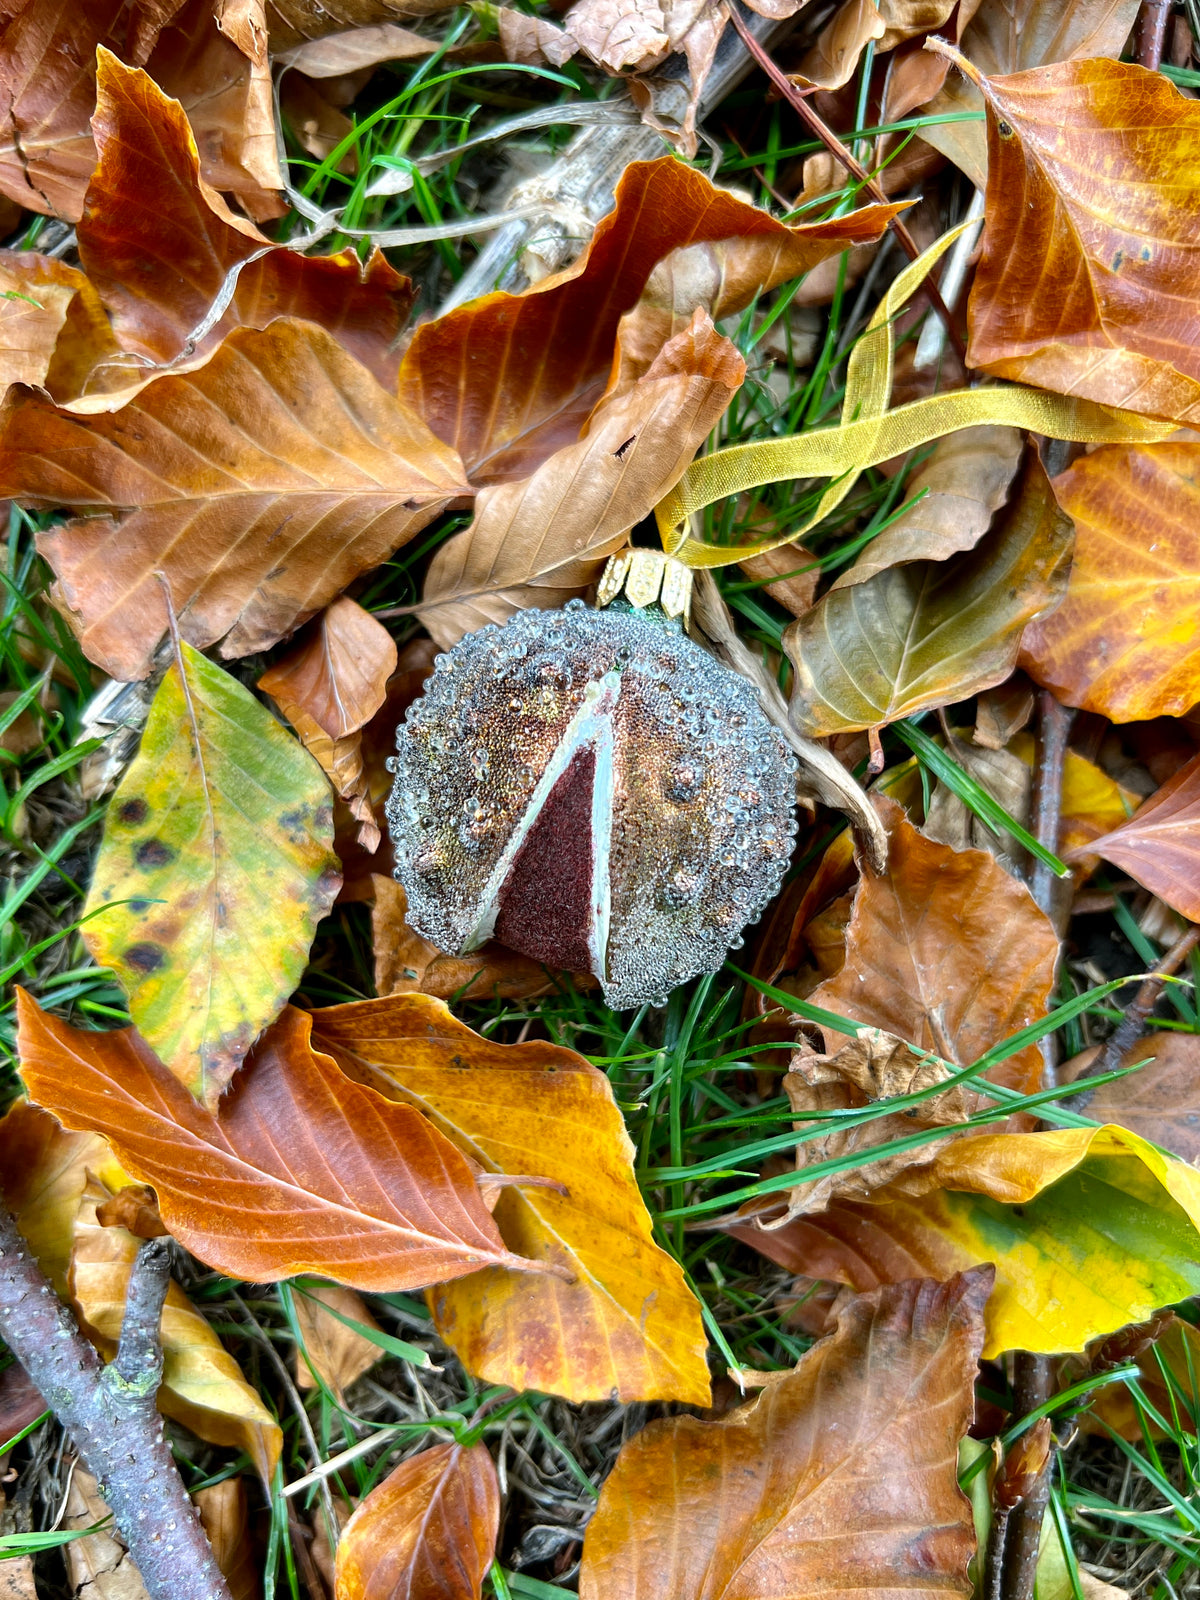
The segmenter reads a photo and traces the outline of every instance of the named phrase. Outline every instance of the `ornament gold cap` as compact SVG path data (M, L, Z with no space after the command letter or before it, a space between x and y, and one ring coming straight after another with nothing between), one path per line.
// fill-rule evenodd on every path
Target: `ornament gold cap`
M690 612L693 576L689 568L662 552L643 548L627 548L608 559L598 584L596 602L598 608L608 607L621 593L631 606L641 609L657 604L668 618L681 618L686 626Z

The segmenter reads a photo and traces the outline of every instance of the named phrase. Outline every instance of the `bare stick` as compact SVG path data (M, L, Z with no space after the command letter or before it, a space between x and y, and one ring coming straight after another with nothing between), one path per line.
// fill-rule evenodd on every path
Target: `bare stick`
M1191 926L1169 950L1155 969L1144 980L1121 1020L1088 1068L1079 1075L1077 1082L1103 1075L1120 1067L1145 1030L1146 1023L1165 985L1166 980L1182 966L1200 941L1200 927ZM1083 1110L1095 1089L1071 1098L1067 1104L1074 1110Z
M232 1600L172 1458L154 1402L162 1364L156 1331L168 1280L166 1248L159 1240L143 1244L131 1270L127 1304L134 1321L122 1332L118 1359L106 1367L81 1333L72 1313L58 1299L6 1208L0 1205L0 1334L71 1436L87 1469L96 1477L152 1600Z
M1144 0L1140 15L1136 38L1136 58L1139 64L1153 72L1160 68L1164 52L1167 28L1172 7L1172 0Z
M730 5L730 16L747 49L780 93L841 165L862 184L878 203L890 204L882 188L845 145L829 128L797 87L792 83L750 31L738 10L737 0ZM920 289L945 324L948 337L965 366L967 353L953 325L952 318L934 281L927 277ZM901 218L893 217L889 225L910 259L916 260L921 251Z

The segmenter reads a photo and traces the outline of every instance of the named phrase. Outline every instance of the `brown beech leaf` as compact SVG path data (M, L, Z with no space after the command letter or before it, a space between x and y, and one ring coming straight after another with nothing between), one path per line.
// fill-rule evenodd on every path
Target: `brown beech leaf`
M562 978L539 963L492 940L464 956L453 956L441 951L417 934L406 921L407 901L403 888L392 876L373 875L372 929L375 964L375 992L380 996L418 992L443 1000L527 999L562 991ZM594 990L598 983L590 973L573 974L571 980L576 989Z
M120 347L152 362L167 363L184 353L189 337L209 312L230 271L269 244L264 234L231 212L217 192L202 180L196 144L182 107L166 95L145 72L132 70L104 50L100 52L94 132L100 160L89 186L79 233L80 261L111 314ZM411 284L392 269L377 250L364 266L351 249L326 257L306 257L288 249L275 249L242 267L228 310L199 345L200 353L211 349L234 326L262 327L278 316L294 316L322 325L387 388L394 385L399 359L394 348L413 301ZM117 370L136 377L140 369L127 363Z
M472 1373L487 1381L562 1395L578 1403L590 1399L673 1399L708 1405L709 1384L700 1312L678 1265L657 1246L631 1170L633 1151L606 1077L574 1052L539 1041L503 1046L473 1033L436 1000L414 994L327 1008L314 1014L315 1040L351 1075L421 1109L487 1172L538 1175L566 1187L504 1188L495 1211L496 1221L514 1251L568 1270L570 1280L487 1270L455 1287L444 1285L431 1297L438 1331Z
M64 1549L70 1594L87 1594L90 1600L152 1600L141 1575L113 1526L110 1508L102 1496L96 1478L77 1463L69 1481L62 1526L78 1535Z
M1191 922L1200 921L1200 754L1189 761L1139 807L1135 814L1117 828L1070 852L1072 858L1095 854L1114 864Z
M31 252L0 251L0 342L0 390L14 382L44 385L59 337L76 297L87 292L87 280L81 272L54 258Z
M261 676L258 686L279 702L301 707L332 740L358 732L383 706L389 680L398 663L397 646L385 628L353 600L343 595L327 608L304 642Z
M848 246L877 239L899 207L874 205L833 221L790 228L710 184L701 174L670 157L629 165L617 186L615 210L599 223L589 247L573 266L518 295L494 292L418 328L401 364L399 395L460 453L475 484L526 478L553 452L576 441L609 378L619 321L637 303L654 267L673 250L699 242L724 243L704 291L716 295L671 308L683 327L701 306L716 320L744 308L757 293L800 274Z
M961 0L879 0L843 0L843 4L823 30L791 76L795 81L829 90L843 87L857 70L862 53L868 43L874 42L877 55L889 52L919 34L942 29Z
M834 1593L944 1597L969 1595L967 1565L975 1546L970 1506L957 1484L957 1452L973 1416L973 1387L992 1272L981 1267L941 1283L917 1279L854 1299L840 1311L836 1331L803 1355L794 1372L771 1384L756 1401L710 1423L683 1416L653 1422L623 1448L587 1530L580 1581L580 1600L793 1600L793 1596Z
M500 1516L500 1489L491 1456L481 1442L465 1448L457 1443L443 1443L408 1458L366 1497L345 1526L337 1549L335 1600L479 1600L482 1583L494 1556Z
M738 566L748 578L763 585L764 591L795 616L803 615L812 605L820 573L818 560L801 545L788 544L738 562Z
M1002 1040L1046 1014L1058 953L1058 940L1047 917L1035 905L1027 889L1012 878L983 850L956 851L925 838L890 800L876 802L889 827L890 846L886 873L877 876L865 862L847 933L845 966L808 996L812 1004L886 1032L964 1067ZM1041 1049L1033 1044L993 1069L988 1077L1026 1093L1038 1087L1041 1071ZM841 1041L827 1030L827 1050Z
M455 0L330 0L268 0L266 10L272 54L281 53L308 40L376 24L433 15L451 8Z
M104 1033L78 1031L46 1014L22 991L18 996L21 1073L32 1097L69 1128L103 1134L127 1173L154 1186L165 1224L194 1256L227 1275L266 1283L307 1271L367 1290L396 1291L447 1279L490 1263L535 1267L508 1253L478 1192L472 1170L452 1144L421 1116L345 1079L330 1059L309 1046L310 1017L289 1007L257 1045L222 1100L218 1117L204 1110L151 1053L133 1029Z
M1076 524L1075 554L1064 601L1054 614L1030 624L1022 639L1022 666L1063 701L1120 722L1184 715L1200 698L1200 641L1194 623L1200 600L1200 560L1194 535L1200 513L1200 444L1179 441L1144 447L1105 446L1079 460L1053 482L1058 501Z
M1196 262L1197 224L1191 211L1174 198L1200 182L1200 107L1160 75L1130 64L1098 59L1066 63L1010 77L980 78L988 108L989 174L983 252L970 298L969 361L998 376L1152 415L1188 420L1200 418L1200 269Z
M1017 73L1059 62L1120 55L1134 23L1141 0L1077 0L1065 6L1061 0L990 0L979 6L959 39L959 48L980 73L990 76ZM986 183L988 168L988 147L984 127L976 121L941 121L944 116L982 111L984 102L978 88L967 77L952 71L940 92L928 104L929 124L921 128L921 137L957 164L980 190ZM920 102L909 99L901 112L888 99L888 116L903 115ZM941 58L938 82L944 74L945 58Z
M929 458L906 482L906 504L899 516L872 540L850 568L836 579L831 588L836 590L864 582L887 567L917 560L942 560L958 552L972 549L986 532L992 517L1007 497L1024 451L1024 436L1016 429L991 425L963 430L940 439Z
M185 374L158 377L117 412L84 417L60 409L26 387L11 390L0 436L0 491L28 504L72 507L84 515L42 535L40 549L56 572L60 595L89 657L116 678L144 677L167 627L159 570L166 575L182 636L199 650L220 640L226 657L262 650L334 599L354 577L385 559L465 489L458 459L321 328L282 318L264 330L234 329L204 366Z
M554 608L593 580L601 560L624 543L627 534L677 482L744 379L745 363L731 341L717 333L707 313L698 310L689 326L668 341L643 377L598 405L582 438L551 455L528 479L488 487L480 493L474 522L439 548L431 562L425 584L422 619L431 634L444 648L488 622L502 621L522 607Z
M250 1529L245 1481L241 1476L224 1479L194 1492L192 1496L216 1560L230 1587L232 1600L259 1600L262 1590L258 1552Z
M339 1285L315 1285L293 1293L293 1303L303 1345L296 1353L296 1382L301 1391L316 1387L318 1379L328 1387L340 1401L345 1390L382 1358L384 1353L380 1346L347 1325L346 1319L357 1322L369 1329L378 1331L378 1327L358 1292Z
M1142 1039L1120 1063L1123 1068L1144 1062L1137 1072L1092 1090L1084 1107L1086 1115L1096 1121L1122 1125L1195 1165L1200 1163L1200 1036L1163 1030ZM1080 1058L1080 1066L1087 1063L1089 1055ZM1064 1071L1062 1082L1072 1081ZM1080 1087L1087 1090L1086 1080Z
M856 585L831 591L784 632L784 645L796 669L790 715L800 732L815 737L883 725L921 709L957 701L1006 679L1015 665L1025 624L1057 603L1066 586L1073 532L1070 520L1059 508L1041 463L1031 455L1017 491L999 521L975 547L941 561L923 560L888 567Z

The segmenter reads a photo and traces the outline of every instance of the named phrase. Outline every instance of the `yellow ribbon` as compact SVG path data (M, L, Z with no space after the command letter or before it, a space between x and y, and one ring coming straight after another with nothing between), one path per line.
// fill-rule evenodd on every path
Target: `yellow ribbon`
M1167 438L1178 426L1096 403L1025 386L1005 384L953 391L888 410L894 367L893 319L936 262L969 223L947 232L897 277L849 358L841 424L797 436L741 444L698 459L689 466L678 484L654 508L664 552L692 568L720 568L798 539L845 499L861 471L958 430L986 424L1008 425L1051 437L1087 443L1153 443ZM713 545L689 532L690 517L717 500L777 481L821 477L834 479L807 520L787 531L736 545Z

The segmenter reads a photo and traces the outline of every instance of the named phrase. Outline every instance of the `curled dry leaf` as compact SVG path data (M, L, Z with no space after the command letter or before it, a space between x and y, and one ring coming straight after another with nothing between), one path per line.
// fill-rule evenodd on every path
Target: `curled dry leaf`
M1200 1036L1161 1030L1145 1036L1119 1064L1124 1068L1143 1062L1138 1071L1090 1091L1082 1108L1094 1121L1120 1124L1194 1165L1200 1164ZM1081 1067L1097 1054L1093 1050L1078 1060ZM1059 1081L1073 1081L1064 1069ZM1086 1081L1079 1087L1087 1091Z
M129 997L131 1015L149 1045L190 1091L212 1107L258 1035L278 1014L299 981L318 922L330 907L340 885L328 788L316 764L243 685L185 644L155 694L139 751L110 802L85 910L85 942L96 960L114 971Z
M1200 699L1200 643L1193 623L1200 603L1200 564L1194 535L1200 513L1200 444L1169 442L1144 448L1105 446L1079 460L1053 482L1059 503L1076 524L1075 554L1066 594L1056 613L1032 623L1022 638L1022 666L1063 701L1123 723L1185 713Z
M800 731L814 737L879 726L923 709L959 700L1004 680L1015 666L1024 625L1056 604L1066 587L1073 533L1070 519L1059 509L1040 461L1031 456L1017 494L994 529L974 548L942 561L912 561L887 568L863 582L830 592L785 631L783 643L797 670L790 714Z
M986 1311L985 1358L1013 1348L1047 1353L1079 1351L1090 1341L1196 1293L1200 1282L1200 1174L1119 1126L990 1135L950 1142L926 1165L911 1168L863 1202L836 1201L822 1214L797 1218L778 1230L766 1231L744 1223L725 1224L727 1230L788 1269L862 1290L923 1275L943 1278L984 1261L996 1265L996 1286Z
M336 1561L336 1600L479 1600L483 1580L494 1557L500 1510L500 1489L491 1456L481 1442L465 1448L457 1443L438 1444L405 1460L361 1502L341 1534Z
M159 1409L211 1444L248 1452L264 1482L269 1484L282 1450L282 1430L201 1313L192 1304L177 1283L171 1281L164 1304L160 1332L163 1354L163 1374L158 1396ZM97 1203L108 1195L103 1186L92 1184L83 1192L76 1217L69 1280L71 1298L85 1332L107 1360L115 1355L125 1310L130 1272L141 1242L124 1228L101 1225L97 1219Z
M970 1505L957 1486L957 1449L973 1418L973 1388L991 1272L983 1267L941 1283L914 1281L861 1296L842 1309L835 1333L804 1354L794 1372L771 1384L758 1400L710 1423L683 1416L653 1422L623 1447L585 1536L580 1600L775 1600L822 1592L951 1597L970 1594L966 1565L975 1547Z
M309 323L280 318L265 330L235 329L199 370L157 378L112 415L71 415L24 386L12 390L0 433L0 491L28 505L70 506L84 515L42 535L38 544L58 577L58 594L90 658L117 679L146 676L168 622L157 570L165 574L183 637L200 649L221 640L224 655L235 656L266 648L331 601L359 574L379 564L466 488L457 458L324 331Z
M825 1055L803 1046L794 1055L782 1085L802 1128L813 1115L861 1108L880 1099L911 1094L946 1082L953 1070L935 1054L927 1054L876 1028L862 1027L856 1039ZM914 1163L929 1159L928 1147L901 1152L807 1181L802 1176L806 1166L852 1156L924 1128L945 1127L948 1135L980 1106L983 1096L957 1085L913 1106L847 1129L835 1125L830 1132L797 1144L796 1159L800 1180L790 1192L783 1220L825 1209L835 1198L862 1198Z
M990 76L1017 73L1059 62L1121 55L1139 10L1140 0L1078 0L1064 7L1061 0L1005 0L1001 3L979 4L960 37L959 48L980 73ZM921 129L921 137L957 164L980 190L984 188L988 173L988 146L984 128L979 121L950 121L950 116L982 112L984 100L977 86L967 76L951 71L947 79L944 56L931 85L946 83L927 105L928 124ZM921 102L909 97L900 112L889 95L888 116L901 116Z
M486 1172L542 1176L566 1187L505 1188L494 1215L512 1250L566 1270L567 1277L534 1277L496 1269L438 1289L432 1297L437 1329L471 1372L487 1381L559 1394L574 1401L673 1399L708 1405L709 1385L700 1312L678 1265L657 1246L632 1171L633 1151L606 1077L573 1052L537 1040L513 1047L492 1043L456 1021L442 1003L418 994L328 1008L314 1014L315 1039L353 1076L421 1109Z
M1048 918L1038 909L1028 891L982 850L955 851L925 838L892 801L878 800L877 805L889 826L890 844L886 872L876 873L865 863L846 935L846 960L839 973L812 992L811 1003L941 1055L959 1067L969 1065L1002 1040L1046 1015L1058 954L1058 940ZM1028 1093L1040 1083L1041 1051L1036 1044L1010 1057L988 1075L996 1081ZM833 1049L841 1038L826 1030L826 1048ZM963 1102L973 1111L979 1106L972 1092Z
M373 1331L380 1331L358 1292L339 1285L315 1285L294 1293L293 1302L303 1347L296 1350L296 1382L301 1391L316 1387L318 1379L331 1390L340 1403L345 1390L374 1365L384 1353L381 1347L348 1325L348 1321L356 1322Z
M0 251L0 330L0 390L15 382L44 386L55 349L76 297L87 292L87 280L80 271L54 258L29 251Z
M1026 859L1022 848L1006 831L993 832L959 795L939 778L926 806L922 831L927 838L960 851L974 848L990 851L1013 878L1023 877ZM1031 768L1011 749L992 750L969 744L951 735L944 743L953 760L1016 821L1026 827L1029 823L1033 776Z
M752 581L763 584L764 592L797 617L803 614L812 606L820 572L818 560L801 545L787 544L739 562L740 570Z
M825 27L792 76L795 81L829 90L844 87L857 70L862 53L868 43L874 43L876 54L889 52L918 35L943 28L961 0L879 0L843 0L843 4Z
M655 266L672 251L697 242L735 241L720 252L716 304L700 298L671 308L676 324L667 327L663 340L689 323L696 308L707 308L715 321L744 308L756 294L797 275L849 245L878 239L897 207L875 205L827 223L788 227L710 184L701 174L671 158L630 164L616 189L616 209L599 223L589 247L574 265L518 295L498 292L478 299L418 328L401 364L399 397L460 453L474 483L482 485L527 477L555 451L574 443L609 381L619 320L636 305Z
M310 754L316 759L359 824L358 843L373 854L382 839L374 814L362 753L361 729L382 707L398 659L396 645L386 630L348 596L342 596L322 614L319 624L301 645L260 677L258 687L272 696Z
M273 55L293 48L307 40L324 38L328 35L397 20L434 15L451 7L455 0L328 0L316 4L311 0L268 0L266 11Z
M906 505L898 517L873 539L851 567L830 585L834 591L864 582L887 567L917 560L943 560L955 553L972 549L986 532L993 515L1005 501L1019 465L1025 442L1020 430L994 425L962 430L938 440L929 458L908 478Z
M81 1032L47 1015L23 991L18 994L20 1069L30 1095L68 1127L103 1134L127 1173L154 1186L164 1221L176 1239L206 1264L229 1276L269 1283L304 1271L367 1290L396 1291L414 1288L493 1264L536 1269L509 1253L479 1195L472 1169L451 1143L424 1118L345 1078L329 1058L309 1046L309 1016L288 1007L243 1067L215 1116L201 1107L155 1057L133 1029L104 1033Z
M250 262L270 241L253 226L232 213L219 194L201 179L198 150L182 106L162 92L145 72L128 69L108 51L100 51L94 126L99 162L89 187L78 234L80 261L111 315L120 348L156 364L193 354L187 341L210 311L229 275L243 262L229 307L197 348L207 353L235 326L263 327L278 316L293 316L322 325L387 388L394 385L399 359L394 347L412 304L413 288L377 252L363 265L351 249L327 257L309 257L279 247ZM115 374L127 384L142 375L142 367L128 362L104 368L105 389Z
M258 1554L250 1528L245 1483L241 1476L224 1479L194 1492L192 1496L216 1560L230 1587L232 1600L258 1600L262 1592Z
M376 993L380 996L418 992L443 1000L528 999L563 990L562 978L541 964L492 940L464 956L449 955L419 936L407 922L407 899L401 885L392 877L375 874L372 922ZM571 983L578 989L595 990L598 981L589 973L571 974Z
M1114 830L1071 852L1073 857L1089 854L1099 855L1127 873L1191 922L1200 921L1200 754L1185 764L1127 820Z
M1200 270L1196 260L1196 215L1176 198L1200 182L1200 107L1160 75L1130 64L1100 59L1066 63L1013 77L979 78L988 107L989 173L983 252L970 298L969 360L997 376L1151 415L1186 420L1200 418Z
M101 1494L96 1478L76 1462L68 1488L62 1526L80 1535L66 1545L64 1551L70 1592L74 1595L86 1594L90 1600L152 1600L140 1573L112 1525L112 1514Z
M551 455L528 479L488 487L480 493L474 523L438 548L425 582L422 619L437 643L449 648L461 636L528 606L550 610L593 581L602 559L623 544L627 534L675 484L743 381L746 365L732 342L717 333L707 313L698 310L689 326L669 340L646 373L629 388L599 403L582 438Z

